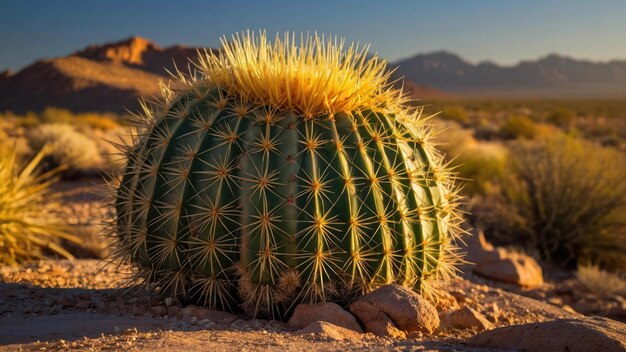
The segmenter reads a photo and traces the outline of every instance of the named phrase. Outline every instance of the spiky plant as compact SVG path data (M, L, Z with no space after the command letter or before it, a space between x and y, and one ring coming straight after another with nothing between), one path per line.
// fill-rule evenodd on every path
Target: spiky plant
M42 159L46 155L46 151L42 150L23 166L17 159L17 153L14 147L0 145L0 264L7 264L14 265L29 260L42 257L46 250L67 258L74 258L71 254L59 245L59 240L63 239L77 243L81 243L79 239L67 232L61 221L53 216L51 210L57 205L57 197L49 191L49 186L55 182L54 175L61 170L56 169L42 174L38 173L37 169Z
M235 309L240 304L248 313L283 317L295 303L331 300L343 301L383 284L395 282L422 292L428 277L450 275L455 254L452 240L458 231L457 194L452 175L433 146L430 127L421 116L422 108L412 108L399 90L392 88L385 61L366 57L367 49L318 36L301 36L299 44L289 33L270 43L263 32L257 36L249 33L222 40L222 51L201 54L192 74L179 74L174 88L164 87L163 99L144 104L144 114L136 116L141 129L133 144L122 149L128 161L116 188L114 232L119 247L116 255L138 267L138 274L150 287L218 309Z

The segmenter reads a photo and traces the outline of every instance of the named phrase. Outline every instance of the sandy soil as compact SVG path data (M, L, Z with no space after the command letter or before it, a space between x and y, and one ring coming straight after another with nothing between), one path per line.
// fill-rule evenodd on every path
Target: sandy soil
M318 335L303 335L286 324L240 316L231 323L219 323L166 314L164 300L149 295L139 289L127 286L123 278L127 269L123 267L105 266L97 260L54 261L50 260L19 267L0 267L0 350L12 351L69 350L119 350L164 351L175 349L187 351L214 350L257 351L273 350L288 351L311 350L471 350L461 342L478 332L469 330L437 330L433 335L404 340L386 339L367 334L361 339L339 341ZM449 283L444 287L452 296L482 313L497 326L552 320L559 318L575 318L581 316L552 305L485 285L459 279Z
M198 319L194 316L181 315L181 307L166 305L164 299L152 296L124 280L130 269L120 265L106 265L98 259L47 260L16 267L0 267L0 351L64 351L68 350L89 351L212 351L296 351L309 350L342 351L352 350L385 351L389 350L410 351L432 350L453 351L478 351L464 344L466 339L477 334L475 330L447 330L441 327L431 335L414 335L405 340L377 337L370 334L339 340L326 335L301 333L285 323L254 319L241 315L225 319ZM448 292L448 301L444 300L436 307L443 312L458 302L478 311L496 327L566 318L578 319L583 316L568 306L577 304L579 294L571 279L556 278L540 289L530 291L481 279L470 274L441 286L441 290ZM101 258L107 255L107 243L100 237L102 232L98 224L104 212L102 197L92 192L101 187L96 180L62 182L56 188L68 193L65 200L66 206L59 210L85 240L86 246L71 249L76 256L84 258ZM605 310L618 305L623 308L626 304L623 297L616 297ZM589 312L603 312L596 303ZM604 302L588 296L585 302Z

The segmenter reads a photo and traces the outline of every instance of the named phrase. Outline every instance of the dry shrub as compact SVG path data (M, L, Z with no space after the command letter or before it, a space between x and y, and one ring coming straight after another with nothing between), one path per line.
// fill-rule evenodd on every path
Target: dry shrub
M537 133L537 128L536 124L533 120L526 116L511 116L500 128L500 133L503 139L512 139L523 138L530 139L534 138Z
M544 258L565 265L574 265L579 258L587 258L611 267L624 269L626 248L626 161L623 155L616 151L563 135L556 136L535 141L523 141L512 147L506 173L500 188L475 205L475 215L479 224L504 242L521 244L538 250Z
M54 181L55 170L39 175L36 170L44 155L45 150L39 153L25 165L21 165L17 160L15 151L10 147L0 147L0 263L14 265L30 259L42 257L46 251L54 252L66 258L73 256L58 244L60 239L78 243L78 239L65 231L63 225L51 213L51 208L58 206L56 197L48 191L49 187Z
M584 264L586 265L579 265L576 274L576 276L581 283L590 291L600 296L606 296L619 295L626 296L626 280L624 277L614 273L603 270L597 265Z
M471 130L460 128L457 124L450 122L444 123L440 122L439 128L443 131L437 138L440 143L439 148L446 154L446 158L449 160L463 182L463 188L465 195L483 194L496 180L501 179L506 157L506 148L500 144L495 142L491 142L479 141L474 138Z
M51 169L63 166L68 168L64 173L65 176L74 176L89 172L100 167L102 163L102 159L95 141L80 133L71 126L66 124L45 124L36 128L30 133L29 138L30 144L33 150L39 150L48 145L49 151L44 159L44 165L46 169Z

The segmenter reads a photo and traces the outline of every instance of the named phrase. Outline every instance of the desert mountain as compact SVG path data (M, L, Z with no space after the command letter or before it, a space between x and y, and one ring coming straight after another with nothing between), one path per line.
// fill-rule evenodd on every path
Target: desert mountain
M179 68L186 69L188 62L188 57L196 57L196 48L177 46L162 48L144 38L135 37L116 43L92 46L65 57L41 60L23 69L15 74L6 71L0 74L0 111L9 110L20 113L41 110L48 106L62 107L75 111L104 111L123 112L125 107L132 110L138 107L137 98L159 94L158 80L168 77L166 70L174 71L174 62Z
M158 81L169 77L166 70L173 71L174 65L186 71L189 58L196 58L198 48L175 46L163 48L144 38L133 37L119 42L100 45L93 45L65 57L40 60L16 73L6 71L0 72L0 111L9 110L19 113L41 110L49 106L65 108L75 111L103 111L122 112L127 108L134 111L138 106L138 98L159 94ZM524 61L514 66L501 66L487 62L472 64L453 54L444 51L427 54L421 54L397 63L396 78L404 77L403 86L414 99L446 98L451 96L575 98L613 98L626 96L626 61L615 61L600 63L572 59L552 54L536 61Z
M626 96L626 61L594 62L573 59L553 54L535 61L523 61L513 66L502 66L489 62L473 64L452 53L441 51L428 54L421 54L399 62L396 74L412 81L462 95L514 97L558 97L613 98Z

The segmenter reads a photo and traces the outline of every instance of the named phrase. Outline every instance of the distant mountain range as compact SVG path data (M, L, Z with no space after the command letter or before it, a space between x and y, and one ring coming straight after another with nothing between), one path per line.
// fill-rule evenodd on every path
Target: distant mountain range
M168 76L166 70L173 71L175 65L182 69L188 66L188 57L194 58L198 48L175 46L163 48L144 38L133 37L123 41L101 45L93 45L65 57L40 60L14 74L0 71L0 111L9 110L19 113L41 110L49 106L61 107L76 111L102 111L123 112L125 108L133 110L138 107L137 98L159 94L158 81ZM486 62L475 64L467 62L457 55L446 52L417 55L389 66L397 68L395 77L404 77L404 87L414 98L429 99L472 96L500 98L522 97L567 98L626 98L626 61L615 61L600 63L572 59L556 55L551 55L536 61L524 61L514 66L501 66Z
M396 77L400 77L458 95L465 96L498 97L567 98L626 98L626 61L594 62L579 60L553 54L535 61L523 61L513 66L502 66L488 62L473 64L452 53L441 51L428 54L421 54L397 63Z

